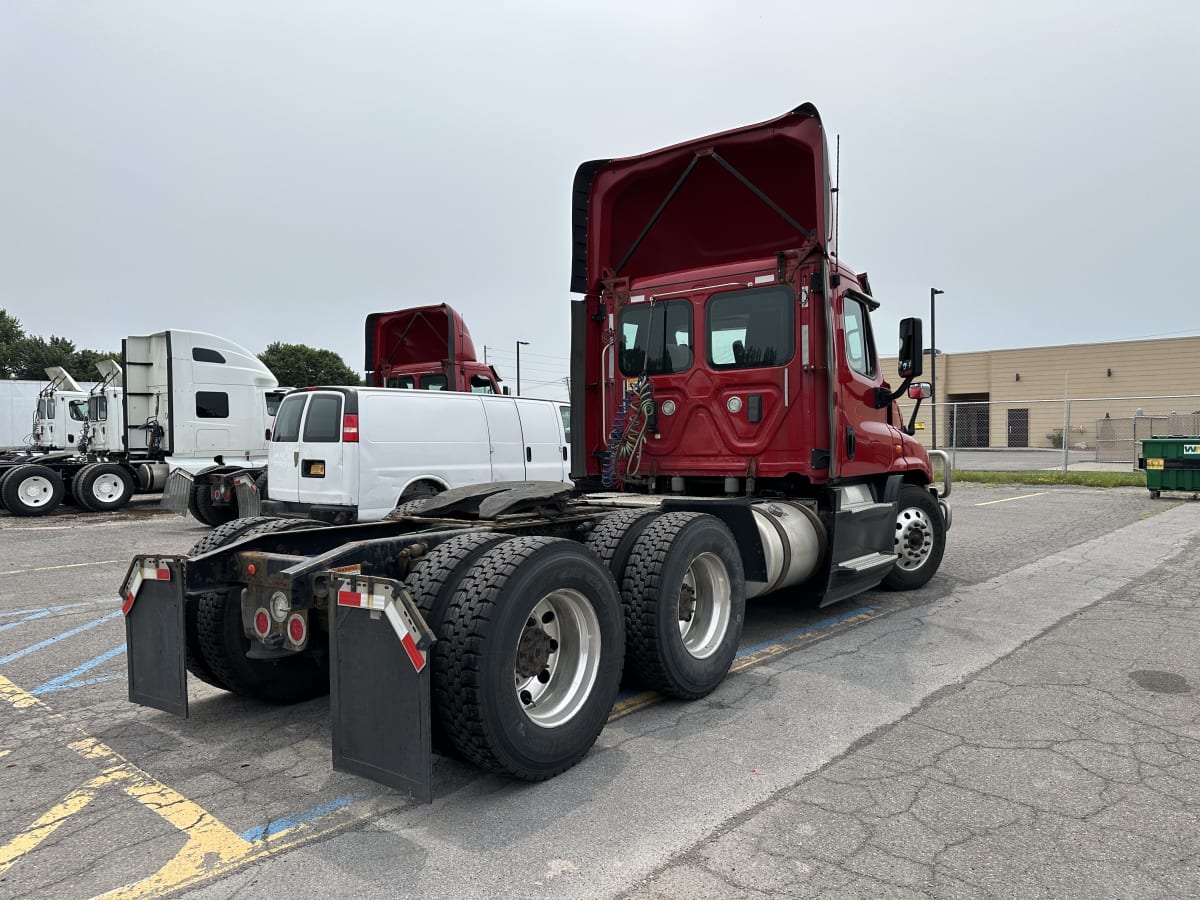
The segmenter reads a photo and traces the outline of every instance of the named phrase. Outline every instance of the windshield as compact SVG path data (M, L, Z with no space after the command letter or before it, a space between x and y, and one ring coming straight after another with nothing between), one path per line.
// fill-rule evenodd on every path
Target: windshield
M622 310L620 317L620 366L622 373L628 376L669 374L686 371L692 365L692 303L686 299L663 302L631 305Z

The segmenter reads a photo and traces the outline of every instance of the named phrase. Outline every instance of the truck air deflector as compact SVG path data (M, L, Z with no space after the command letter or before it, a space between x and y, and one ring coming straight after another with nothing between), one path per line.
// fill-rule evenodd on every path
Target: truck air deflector
M602 278L613 275L634 278L760 258L814 243L824 246L829 197L825 142L818 112L807 103L778 118L630 158L585 162L576 173L573 201L573 248L572 291L583 293L597 288Z
M185 601L182 560L139 556L134 559L123 583L121 593L125 614L129 701L187 718L188 714L186 667Z

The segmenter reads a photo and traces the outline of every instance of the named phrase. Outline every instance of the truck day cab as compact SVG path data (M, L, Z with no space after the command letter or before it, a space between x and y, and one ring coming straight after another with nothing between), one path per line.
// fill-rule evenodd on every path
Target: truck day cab
M918 319L901 323L900 385L893 390L879 369L869 316L877 304L867 278L836 260L829 247L830 189L824 132L816 108L805 104L778 118L635 157L584 163L575 177L572 336L572 474L577 488L541 482L482 485L451 490L382 522L334 527L292 519L240 519L214 531L185 557L136 556L124 581L130 700L186 716L188 672L220 688L274 702L292 702L332 690L334 766L430 798L434 744L496 772L531 781L551 777L583 758L605 724L622 679L679 699L703 697L721 684L736 653L749 598L781 590L800 603L825 605L878 586L910 590L926 583L941 563L949 521L949 469L939 490L927 455L900 418L897 396L927 397L929 385L913 385L923 357Z

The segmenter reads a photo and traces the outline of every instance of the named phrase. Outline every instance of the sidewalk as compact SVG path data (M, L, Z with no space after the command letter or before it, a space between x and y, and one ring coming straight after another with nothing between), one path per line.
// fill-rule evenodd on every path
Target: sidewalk
M643 898L861 897L866 898L1174 898L1200 895L1200 656L1196 652L1200 615L1194 543L1158 570L1061 623L968 680L940 691L904 720L871 734L836 761L734 822L672 863L629 896Z

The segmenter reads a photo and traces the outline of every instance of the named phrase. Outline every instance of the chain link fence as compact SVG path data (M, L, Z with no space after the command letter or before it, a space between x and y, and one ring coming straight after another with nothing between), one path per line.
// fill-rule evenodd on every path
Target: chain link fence
M1063 450L1062 461L1135 464L1141 453L1141 441L1152 437L1173 436L1200 436L1200 394L1162 396L998 401L978 395L957 398L953 395L937 404L923 403L916 418L916 435L929 447L948 449L996 449ZM904 410L905 423L911 415L912 402Z

